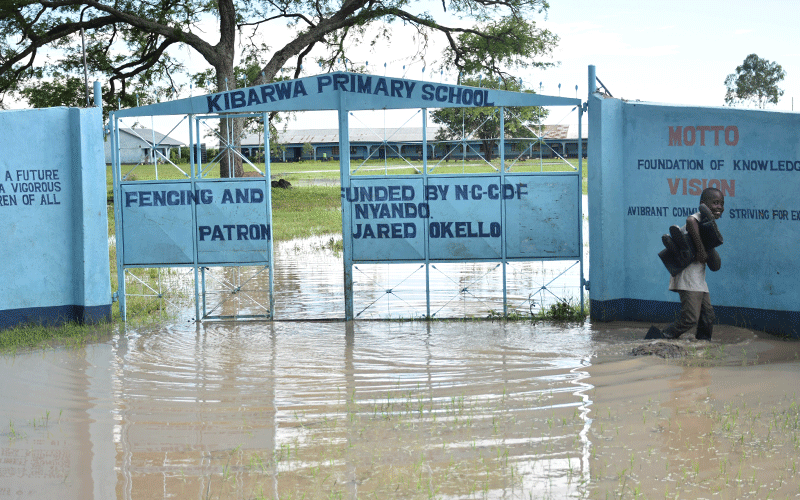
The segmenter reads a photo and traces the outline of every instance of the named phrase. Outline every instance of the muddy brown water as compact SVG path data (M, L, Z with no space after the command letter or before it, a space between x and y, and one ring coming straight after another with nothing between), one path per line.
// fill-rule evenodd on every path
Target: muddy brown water
M559 324L476 321L400 322L335 322L185 323L121 330L109 340L79 348L49 349L0 357L0 498L123 499L188 498L522 498L689 497L754 498L796 496L798 490L798 408L795 399L798 345L741 328L718 327L712 343L681 340L692 354L682 361L629 356L649 324Z

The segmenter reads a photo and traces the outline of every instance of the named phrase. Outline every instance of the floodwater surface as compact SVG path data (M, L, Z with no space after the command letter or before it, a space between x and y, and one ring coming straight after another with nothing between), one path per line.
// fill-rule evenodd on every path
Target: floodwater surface
M506 309L508 313L526 316L534 315L558 302L581 305L581 264L579 260L551 261L510 261L504 266L495 262L433 263L427 268L424 264L357 264L353 266L354 319L400 319L485 317L503 315L504 273L506 280ZM344 279L342 254L329 248L336 239L341 243L341 236L326 235L318 237L274 243L274 318L279 319L344 319ZM268 315L269 311L269 274L262 268L228 268L211 268L204 271L206 295L205 306L206 316ZM183 298L193 298L192 275L183 270L184 279L166 288L181 289ZM588 220L583 219L583 275L587 278L589 269ZM588 198L583 196L583 213L587 213Z
M719 327L711 344L682 339L691 356L681 361L631 357L630 348L640 344L646 325L466 321L186 323L121 330L105 342L80 347L42 350L0 357L0 423L0 498L122 499L193 498L522 498L689 497L754 498L796 496L798 489L799 411L793 390L798 373L797 345L740 328Z

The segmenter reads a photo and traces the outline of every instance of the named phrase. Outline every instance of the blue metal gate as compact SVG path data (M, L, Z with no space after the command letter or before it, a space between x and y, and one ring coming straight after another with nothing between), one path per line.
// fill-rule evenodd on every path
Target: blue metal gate
M455 297L471 293L470 283L452 276L447 266L456 263L480 263L488 273L501 273L502 315L508 315L509 275L515 276L514 263L537 261L573 261L567 269L578 266L580 277L580 302L583 307L582 185L581 101L574 99L348 73L333 73L167 102L112 113L110 122L118 248L117 257L121 312L126 312L126 282L137 281L134 269L153 268L169 273L183 269L193 275L180 285L193 284L196 318L274 318L272 223L269 154L265 154L263 171L242 155L232 134L218 138L229 161L238 158L261 178L217 178L213 158L207 163L201 158L202 128L215 121L258 117L266 125L268 113L278 111L334 110L338 112L340 177L341 182L345 320L360 317L354 310L354 270L368 264L410 265L414 292L425 294L424 312L418 316L440 317L438 303L452 301L452 297L433 297L430 274L440 274L455 284ZM418 109L423 131L421 142L413 150L421 162L413 174L393 175L366 175L350 158L349 120L356 110ZM506 109L523 106L567 106L578 111L577 165L564 161L565 169L524 162L545 145L543 134L531 127L528 141L517 142L516 158L507 157ZM148 160L125 171L120 152L123 121L139 117L171 115L188 121L190 133L188 172L170 160L153 133ZM498 160L492 161L478 149L466 130L459 145L429 144L427 133L429 108L491 108L500 118ZM441 163L459 156L476 161L480 168L463 167L461 173ZM248 290L248 284L265 282L256 276L268 271L268 290ZM404 157L388 143L373 151L385 159L389 154ZM246 296L252 303L227 310L219 305ZM396 296L396 288L390 285L376 295ZM178 173L166 179L158 170L171 168ZM547 280L528 295L550 290ZM164 292L151 287L149 294L160 298ZM264 152L269 152L269 136L264 132ZM137 168L146 174L135 179Z

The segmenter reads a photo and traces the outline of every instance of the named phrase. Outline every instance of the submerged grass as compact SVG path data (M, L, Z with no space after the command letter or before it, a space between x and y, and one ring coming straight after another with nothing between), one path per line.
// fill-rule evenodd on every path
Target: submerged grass
M34 347L46 348L64 346L76 348L85 345L86 343L99 341L110 337L114 329L110 323L88 324L79 324L72 322L57 326L28 324L4 330L0 336L0 353L14 353L21 349L26 349Z
M501 311L490 310L487 319L504 319L510 321L543 321L566 322L583 322L589 314L588 297L585 301L584 309L582 312L580 303L562 300L552 304L548 307L540 309L537 313L526 314L517 310L511 311L504 317Z

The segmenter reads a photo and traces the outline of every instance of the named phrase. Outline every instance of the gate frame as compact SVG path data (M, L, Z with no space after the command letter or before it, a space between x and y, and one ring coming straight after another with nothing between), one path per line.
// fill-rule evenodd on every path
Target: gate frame
M137 268L193 268L194 283L195 320L214 319L274 319L274 270L272 208L270 176L269 139L268 126L264 129L265 159L264 173L251 164L255 169L263 174L266 186L265 201L267 212L267 221L270 233L267 243L268 260L242 263L238 262L208 264L199 262L197 239L197 232L193 231L192 248L193 260L192 264L124 264L124 248L122 194L122 186L141 184L142 181L125 181L122 177L122 165L120 159L119 135L121 118L143 116L183 116L188 119L189 133L189 173L186 179L159 180L157 163L154 163L157 183L190 183L192 192L196 192L197 182L228 182L233 179L247 179L243 177L212 178L203 179L202 159L195 154L200 152L200 124L202 120L259 117L267 124L268 112L226 115L160 113L153 113L153 107L158 104L119 111L111 111L109 118L108 131L111 142L112 170L114 201L115 228L119 307L123 321L127 321L125 270ZM243 267L241 266L264 267L269 269L269 313L264 315L229 316L210 316L207 311L205 269L212 267ZM192 204L192 226L197 228L197 204ZM226 138L222 138L228 149L234 144ZM153 144L152 150L156 152L159 144ZM251 182L263 182L260 178ZM147 108L149 112L140 112ZM240 154L231 148L234 154Z
M120 311L126 318L124 270L136 267L191 267L194 271L196 321L201 321L199 271L204 265L198 263L197 232L193 237L193 263L178 265L123 265L124 249L122 227L121 186L127 183L122 180L119 152L119 119L124 117L176 115L189 118L190 182L193 188L202 173L199 159L195 158L200 132L193 129L193 122L203 117L224 119L260 115L264 121L265 169L264 173L267 184L267 206L270 229L269 248L269 268L270 306L269 319L275 319L273 289L274 264L272 231L272 216L268 127L267 114L271 112L326 110L338 112L340 164L340 185L350 185L350 167L349 112L358 110L423 109L423 130L427 131L427 112L429 108L457 108L470 106L461 104L460 92L477 90L472 87L343 72L335 72L257 86L231 90L112 112L109 121L111 140L116 226ZM577 183L578 231L578 259L580 266L580 294L582 312L584 299L583 288L587 283L583 275L582 186L583 151L582 116L585 109L580 99L481 88L482 102L500 110L501 119L500 148L501 167L499 173L502 183L507 172L505 162L504 112L506 106L574 106L578 111L578 168L576 174L562 172L557 175L574 175ZM344 237L345 320L353 320L353 267L352 248ZM504 316L507 316L506 264L511 261L573 260L560 257L553 258L507 259L505 245L501 241L502 251ZM361 78L383 82L384 96L378 96L378 83L374 92L362 93ZM343 237L348 234L351 224L351 214L342 208ZM423 133L423 176L427 179L427 137ZM430 259L426 258L426 301L430 312L429 271ZM498 259L455 259L448 262L488 261L498 263ZM411 96L415 88L425 89L426 94ZM440 98L440 90L449 91L450 100ZM197 225L196 205L192 211L192 224ZM308 89L313 89L316 82L316 94L309 95ZM361 95L357 100L349 96L355 92ZM391 97L388 89L387 80L391 80ZM460 96L453 102L454 89ZM239 266L244 263L219 264ZM505 221L505 210L501 210L501 216ZM354 84L357 77L359 85L358 90ZM205 299L205 279L202 292ZM541 173L523 173L537 176ZM257 266L263 263L246 263ZM350 90L345 86L349 80ZM487 174L465 174L481 176Z
M578 255L580 279L580 301L581 313L585 313L584 298L584 288L589 283L585 280L583 265L583 206L582 202L583 164L582 117L585 108L579 99L558 98L570 101L569 105L575 105L578 111L578 172L521 172L512 174L535 177L554 176L575 176L577 181L578 235ZM358 263L379 263L372 260L354 260L351 234L352 226L352 210L345 210L345 201L342 200L342 220L345 302L345 320L354 320L354 289L353 266ZM504 230L501 246L502 255L500 259L435 259L435 263L492 262L499 262L502 266L503 298L503 317L508 317L507 282L507 263L512 262L529 262L551 260L574 260L560 257L508 258L506 240L506 214L504 197L500 197L501 226ZM349 114L351 109L339 108L339 121L340 181L342 187L351 188L349 126ZM500 185L505 185L505 174L510 173L507 169L505 158L505 106L497 106L500 116L499 151L500 167L499 172L471 174L441 174L442 177L451 176L471 179L500 175ZM420 263L425 265L426 303L426 317L431 319L430 274L429 239L426 235L425 260L406 260L382 261L387 264ZM428 161L427 121L428 108L409 107L405 109L421 109L423 122L422 143L422 178L425 185L429 177ZM386 178L399 179L405 176L374 175L356 177L365 180Z

